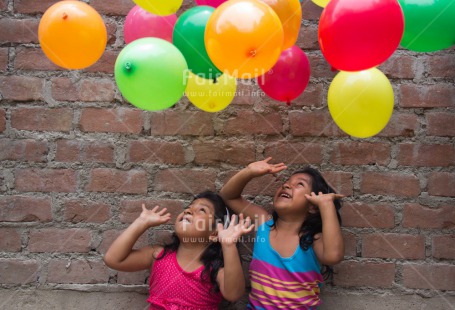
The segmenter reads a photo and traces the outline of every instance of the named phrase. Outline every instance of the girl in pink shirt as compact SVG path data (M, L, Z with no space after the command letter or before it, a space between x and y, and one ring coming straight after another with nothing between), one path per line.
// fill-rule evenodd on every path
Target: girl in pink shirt
M245 220L241 214L237 225L235 215L229 220L229 213L223 200L217 194L210 192L205 192L196 196L190 205L177 217L172 242L164 246L158 245L152 245L133 251L133 246L138 239L148 228L155 227L168 222L171 218L170 213L166 213L166 208L159 210L158 206L149 211L143 204L141 214L114 242L105 255L104 260L108 267L121 271L130 271L151 270L150 283L150 294L148 300L151 309L216 310L223 297L229 301L236 301L243 295L245 288L245 282L236 243L240 236L251 231L253 227L249 218Z

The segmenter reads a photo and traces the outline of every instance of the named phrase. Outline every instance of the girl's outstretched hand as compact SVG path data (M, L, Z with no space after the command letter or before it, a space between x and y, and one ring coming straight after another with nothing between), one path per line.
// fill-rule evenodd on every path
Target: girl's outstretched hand
M308 200L312 205L320 207L325 205L328 204L333 205L333 201L336 199L342 199L340 198L346 197L345 196L341 194L331 193L324 194L321 192L317 193L319 194L317 195L313 192L311 192L311 195L305 194L305 195Z
M284 163L274 164L270 164L269 162L272 158L273 157L269 157L265 159L264 160L251 163L248 166L248 168L253 175L255 177L264 176L262 175L269 174L274 174L282 171L283 170L287 169L287 167Z
M235 224L237 215L232 215L231 220L228 227L226 228L223 227L223 224L219 223L217 225L217 229L218 235L210 237L210 241L219 241L220 243L225 245L234 244L238 241L241 236L250 232L251 232L254 227L254 224L251 224L250 218L248 217L244 220L243 214L239 214L239 223Z
M142 212L139 217L139 219L145 222L149 227L153 227L161 225L169 221L171 217L171 213L166 213L167 209L163 208L162 210L158 211L160 207L159 206L155 206L152 210L148 210L145 206L146 205L142 204Z

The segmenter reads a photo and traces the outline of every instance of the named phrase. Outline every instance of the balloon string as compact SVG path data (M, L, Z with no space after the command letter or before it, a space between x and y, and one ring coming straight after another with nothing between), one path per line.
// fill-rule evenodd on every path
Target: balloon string
M68 16L66 13L63 13L63 19L66 20Z

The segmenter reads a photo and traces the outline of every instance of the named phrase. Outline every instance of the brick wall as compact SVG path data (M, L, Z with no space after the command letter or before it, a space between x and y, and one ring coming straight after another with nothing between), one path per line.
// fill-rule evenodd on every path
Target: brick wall
M426 54L399 50L380 68L391 80L395 93L395 110L389 125L376 137L363 140L350 138L336 127L327 110L327 90L335 74L324 61L317 42L317 23L321 10L308 0L303 1L303 22L298 44L308 54L312 69L311 80L305 92L289 106L267 99L252 81L239 81L238 95L224 112L213 114L199 111L184 98L171 109L153 113L137 110L122 99L113 79L113 63L124 44L122 36L124 18L133 4L130 0L88 1L104 17L108 30L108 46L101 60L88 69L77 71L61 70L46 59L38 44L37 29L41 15L55 0L0 0L0 294L7 294L0 307L11 307L17 288L31 292L61 290L123 294L126 301L138 292L145 294L147 272L127 273L113 271L103 265L102 256L113 240L139 213L141 202L167 207L175 217L194 194L205 189L218 190L233 173L250 162L270 156L289 165L292 171L309 163L320 169L339 192L349 195L342 211L346 244L346 259L337 268L333 284L326 286L324 293L329 299L339 293L366 297L389 295L408 300L409 295L440 299L441 310L455 294L455 109L455 49ZM265 177L250 183L245 192L258 203L269 206L270 197L277 185L272 178ZM166 239L173 227L168 225L152 231L138 241L141 245ZM251 244L240 246L245 259L250 255ZM193 2L185 1L183 9L193 6Z

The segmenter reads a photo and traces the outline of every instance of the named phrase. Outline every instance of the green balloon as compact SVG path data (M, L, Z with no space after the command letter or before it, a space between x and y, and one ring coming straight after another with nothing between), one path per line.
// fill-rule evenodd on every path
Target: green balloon
M455 44L455 0L398 0L401 6L404 14L405 24L404 34L401 42L401 46L412 51L423 52L429 52L436 51L448 48Z
M140 109L153 111L162 110L171 107L183 96L187 82L188 68L185 59L179 50L169 42L158 38L143 38L134 41L126 46L121 52L118 57L115 64L115 79L118 87L123 96L132 104Z
M173 33L173 43L183 54L188 64L188 68L195 74L203 78L209 79L213 79L221 75L221 71L217 68L210 59L205 48L204 35L207 22L215 9L209 6L197 6L188 10L179 17L175 25Z

